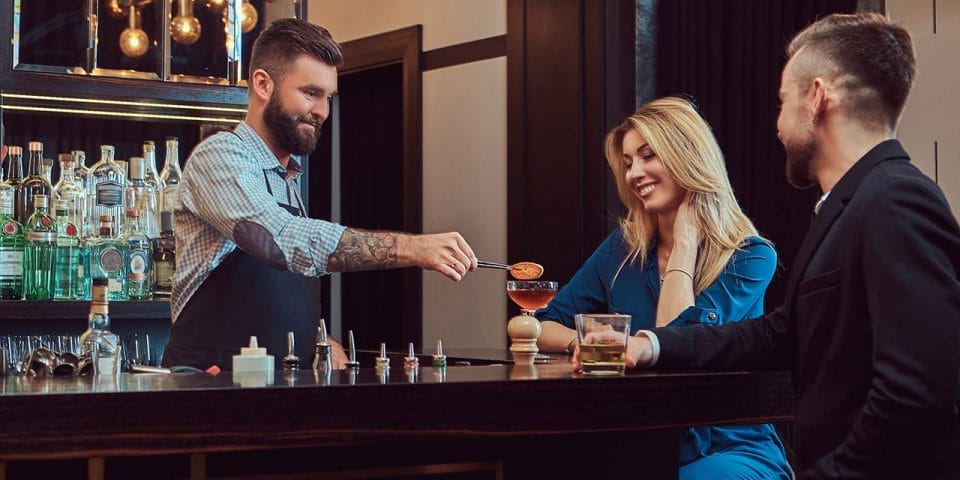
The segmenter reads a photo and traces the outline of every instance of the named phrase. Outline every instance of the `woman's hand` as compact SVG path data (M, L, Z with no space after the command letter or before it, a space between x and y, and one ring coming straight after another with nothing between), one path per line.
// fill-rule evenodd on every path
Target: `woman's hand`
M679 248L691 250L695 253L700 241L702 233L696 219L695 213L691 204L692 192L687 192L684 199L678 209L674 223L674 252Z

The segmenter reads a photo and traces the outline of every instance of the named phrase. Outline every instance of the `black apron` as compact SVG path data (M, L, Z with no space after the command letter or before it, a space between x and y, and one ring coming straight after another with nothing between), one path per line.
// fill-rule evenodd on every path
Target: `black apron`
M210 274L201 284L180 313L171 329L169 341L164 352L162 363L165 367L186 365L205 370L215 364L222 370L232 370L232 356L240 353L240 348L248 345L250 336L257 336L259 347L266 347L278 366L287 352L287 332L294 331L296 354L304 366L309 364L321 315L320 279L288 271L283 271L267 266L237 247ZM297 195L298 208L277 203L295 216L305 216L302 203ZM266 188L273 194L265 172Z

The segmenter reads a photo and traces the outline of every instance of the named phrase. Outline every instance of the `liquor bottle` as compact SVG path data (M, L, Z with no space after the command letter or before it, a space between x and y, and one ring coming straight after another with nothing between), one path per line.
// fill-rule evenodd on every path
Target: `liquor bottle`
M25 227L29 227L28 220L33 213L34 209L34 198L38 195L43 195L49 200L52 193L52 188L49 182L42 174L43 150L43 144L38 141L31 141L29 144L29 159L27 173L27 177L23 179L20 189L21 194L18 198L17 205L18 217Z
M48 158L43 158L41 166L41 175L46 179L49 184L53 185L52 178L52 172L53 160Z
M22 147L18 146L11 146L8 150L8 157L9 155L7 176L2 185L2 194L7 195L13 194L13 208L14 210L13 217L21 226L25 219L18 218L19 213L17 207L21 190L23 173L22 154Z
M174 211L179 194L179 189L182 177L182 173L179 165L178 142L177 137L166 137L166 157L165 164L161 173L161 179L162 185L160 211Z
M86 217L86 193L81 185L76 182L76 172L74 156L71 154L60 154L58 158L60 167L60 179L54 187L54 193L53 200L56 208L59 201L65 202L67 211L68 221L78 229L78 238L80 238L80 230Z
M97 233L98 223L91 218L95 200L95 192L91 175L91 169L86 166L86 156L84 150L72 150L71 153L74 161L75 183L83 189L84 193L84 212L85 218L80 222L79 226L81 230L81 239L86 240L92 237L95 237Z
M54 261L53 296L54 300L77 300L83 298L85 283L85 273L82 250L79 235L79 228L71 220L68 202L63 200L57 200L55 204L54 216L57 227L56 248L54 252Z
M136 210L140 211L140 226L145 234L151 239L159 236L159 226L158 211L156 201L156 190L144 181L145 168L144 159L140 157L131 157L129 161L129 177L125 192L125 204L127 211Z
M176 266L176 246L172 222L173 218L173 212L166 211L160 213L161 221L161 235L153 241L154 298L170 298L175 278Z
M98 278L93 281L90 309L88 319L88 329L82 333L79 339L82 347L82 357L90 359L93 365L93 374L98 375L118 375L120 370L119 345L119 337L110 331L109 304L110 299L108 281L102 278Z
M124 246L125 262L127 269L127 298L131 300L151 300L153 287L152 266L152 248L151 239L142 231L141 216L139 210L127 210L127 225L125 234L121 237L121 242Z
M90 177L94 196L92 212L87 213L94 223L104 215L112 217L116 223L117 231L122 225L122 220L124 213L123 202L124 190L126 183L125 173L114 159L114 147L109 145L101 145L101 158L91 169Z
M45 195L36 195L34 199L34 211L24 226L25 233L24 266L24 280L23 284L24 298L28 300L51 300L52 296L53 257L56 243L57 227L48 210L49 204L49 197Z
M117 239L112 216L104 215L100 217L99 236L88 245L88 251L90 267L90 276L93 280L106 279L110 300L127 300L126 266L124 260L124 249L122 243Z
M144 182L148 185L152 187L155 193L155 202L157 215L155 219L155 225L154 229L159 235L160 227L160 220L159 216L160 198L162 184L159 173L156 166L156 147L153 141L148 140L143 142L144 176Z
M14 194L0 189L0 300L20 300L23 296L23 265L24 243L23 229L20 223L13 218L14 206Z

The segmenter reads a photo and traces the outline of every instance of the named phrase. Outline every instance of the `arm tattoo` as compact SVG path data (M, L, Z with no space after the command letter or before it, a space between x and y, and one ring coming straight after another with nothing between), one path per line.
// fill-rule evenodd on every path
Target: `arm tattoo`
M396 268L398 264L398 253L397 240L398 234L389 232L379 232L348 228L344 232L337 248L330 256L328 262L328 271L347 272Z

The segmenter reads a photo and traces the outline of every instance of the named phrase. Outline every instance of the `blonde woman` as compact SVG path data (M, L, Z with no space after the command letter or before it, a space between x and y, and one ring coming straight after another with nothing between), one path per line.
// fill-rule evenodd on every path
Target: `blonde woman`
M754 226L739 207L728 180L723 157L710 128L688 101L673 96L648 102L606 136L606 158L618 185L619 197L629 211L617 230L610 235L547 307L536 313L544 329L538 345L543 351L571 352L577 347L573 319L575 313L624 313L632 315L631 333L654 327L688 325L696 323L721 324L763 314L763 296L776 267L776 254L770 243L759 237ZM682 431L679 439L680 479L791 479L791 474L780 440L771 425L690 428Z

